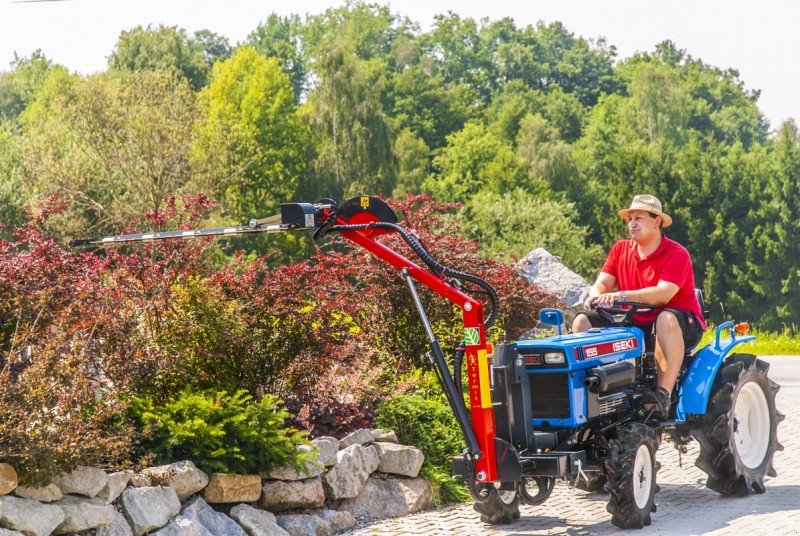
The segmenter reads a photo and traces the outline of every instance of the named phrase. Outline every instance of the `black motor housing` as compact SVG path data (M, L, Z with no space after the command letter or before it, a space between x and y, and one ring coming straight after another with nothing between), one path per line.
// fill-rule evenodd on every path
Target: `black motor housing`
M632 384L636 377L636 363L632 360L624 360L614 363L595 367L588 370L586 376L585 383L590 392L602 395L606 395L615 393Z

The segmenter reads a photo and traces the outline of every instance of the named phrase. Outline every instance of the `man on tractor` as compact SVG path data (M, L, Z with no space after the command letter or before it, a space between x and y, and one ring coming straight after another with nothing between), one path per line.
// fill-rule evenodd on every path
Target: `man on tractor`
M649 342L648 347L653 348L658 374L658 387L655 393L654 414L663 419L668 418L672 392L687 349L691 349L699 343L706 325L695 291L695 281L690 256L686 248L665 236L662 230L672 224L672 218L663 212L660 200L653 196L641 194L634 197L630 207L619 211L618 215L628 222L629 240L620 240L612 248L584 304L585 311L577 314L572 325L573 332L583 332L593 327L608 327L613 324L597 312L596 307L612 307L615 302L635 301L652 305L655 310L633 315L632 322L642 328Z

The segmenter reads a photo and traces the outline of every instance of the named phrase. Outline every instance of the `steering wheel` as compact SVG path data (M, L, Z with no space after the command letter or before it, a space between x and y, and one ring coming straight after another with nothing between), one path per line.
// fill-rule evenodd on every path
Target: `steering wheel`
M647 303L632 301L615 301L611 307L604 307L593 305L599 316L611 323L617 325L625 325L630 324L633 316L638 313L648 313L654 311L656 307Z

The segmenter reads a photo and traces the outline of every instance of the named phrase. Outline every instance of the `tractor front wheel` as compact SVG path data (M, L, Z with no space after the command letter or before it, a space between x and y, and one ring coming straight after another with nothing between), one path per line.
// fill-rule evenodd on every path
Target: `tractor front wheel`
M721 368L714 382L707 411L693 432L700 446L700 454L695 464L708 475L706 487L726 496L744 496L754 493L759 494L765 492L764 476L777 476L772 464L774 452L784 449L777 441L777 425L785 417L775 409L775 396L780 386L766 376L770 365L750 354L734 354Z
M656 475L659 465L655 459L658 442L652 428L640 423L629 423L619 427L616 438L610 441L610 447L605 464L607 479L604 488L609 495L607 509L612 515L612 524L621 528L642 528L651 523L651 512L655 511L654 495L658 490Z
M481 514L481 521L490 525L503 524L508 524L521 517L519 508L520 498L515 485L514 489L503 489L491 488L487 499L481 502L475 502L474 507L475 511Z

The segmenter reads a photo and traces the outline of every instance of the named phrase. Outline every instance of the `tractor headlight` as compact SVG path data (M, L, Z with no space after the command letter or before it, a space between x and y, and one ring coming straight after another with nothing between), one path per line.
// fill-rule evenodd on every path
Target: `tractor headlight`
M545 363L550 364L562 364L565 362L565 358L563 352L546 352L544 355L544 359Z

